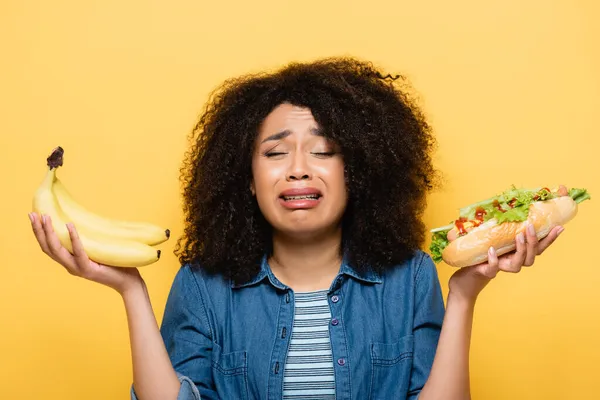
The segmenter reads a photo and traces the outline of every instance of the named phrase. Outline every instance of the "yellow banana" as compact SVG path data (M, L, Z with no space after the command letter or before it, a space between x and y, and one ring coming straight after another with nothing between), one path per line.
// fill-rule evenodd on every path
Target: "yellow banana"
M84 249L90 259L98 263L118 267L139 267L151 264L159 260L161 251L154 248L149 245L135 241L117 238L113 238L103 235L94 235L88 231L80 231L75 223L77 231ZM56 179L56 168L62 164L62 150L59 146L48 159L48 170L42 182L35 192L32 203L34 212L50 216L53 228L63 246L73 255L73 249L69 233L66 225L67 221L55 197L52 189Z
M150 223L112 219L106 218L90 211L74 200L74 199L59 178L56 177L52 189L56 199L67 221L73 222L79 231L102 235L110 237L136 241L150 245L155 245L165 242L170 236L170 231Z

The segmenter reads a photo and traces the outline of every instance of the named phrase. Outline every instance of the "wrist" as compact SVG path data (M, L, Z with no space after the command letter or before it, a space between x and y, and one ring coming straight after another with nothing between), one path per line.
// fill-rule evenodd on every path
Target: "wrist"
M118 291L121 296L125 301L132 297L139 296L141 294L146 295L147 291L145 282L140 276L140 279L134 281L129 284L125 287Z
M459 307L463 308L470 309L474 308L476 302L477 296L466 296L459 292L450 290L449 292L447 301L448 305L452 304Z

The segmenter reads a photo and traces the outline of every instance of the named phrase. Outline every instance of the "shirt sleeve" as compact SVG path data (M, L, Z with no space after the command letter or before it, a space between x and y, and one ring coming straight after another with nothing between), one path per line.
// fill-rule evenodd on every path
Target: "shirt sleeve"
M420 392L427 380L432 367L441 331L445 311L442 291L435 264L429 255L423 252L415 274L415 303L413 329L414 341L413 364L409 387L408 400L417 400Z
M196 277L192 272L189 266L182 266L176 275L168 296L160 330L167 352L181 384L180 392L176 400L207 400L218 399L212 378L211 364L212 358L212 333L203 297ZM132 385L131 392L131 400L138 400Z
M179 373L177 375L181 385L177 400L201 400L201 396L193 381L187 377ZM136 395L133 385L132 384L130 394L130 400L139 400Z

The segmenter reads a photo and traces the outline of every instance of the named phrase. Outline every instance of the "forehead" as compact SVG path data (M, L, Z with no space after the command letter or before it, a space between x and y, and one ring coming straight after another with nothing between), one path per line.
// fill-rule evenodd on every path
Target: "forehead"
M259 136L260 137L266 136L282 130L288 130L299 133L308 132L318 127L318 124L315 120L310 109L285 103L276 107L265 119L261 125Z

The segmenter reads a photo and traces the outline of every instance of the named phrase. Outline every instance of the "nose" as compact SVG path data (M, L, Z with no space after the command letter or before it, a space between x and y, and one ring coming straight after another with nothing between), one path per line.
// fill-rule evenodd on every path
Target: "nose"
M310 168L306 160L304 155L296 153L291 159L291 163L288 171L286 175L286 181L304 180L308 180L312 179L312 173L310 172Z

